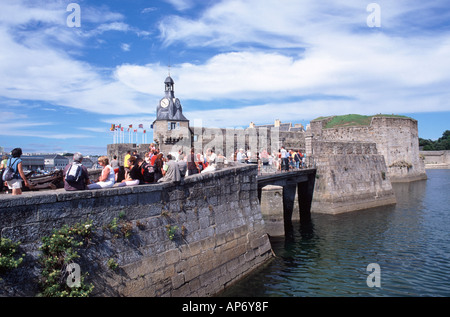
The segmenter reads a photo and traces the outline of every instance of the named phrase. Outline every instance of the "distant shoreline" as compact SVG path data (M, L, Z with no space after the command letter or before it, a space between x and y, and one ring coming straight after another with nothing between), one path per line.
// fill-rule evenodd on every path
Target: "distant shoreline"
M425 164L425 168L426 170L429 169L450 169L450 165L448 164Z

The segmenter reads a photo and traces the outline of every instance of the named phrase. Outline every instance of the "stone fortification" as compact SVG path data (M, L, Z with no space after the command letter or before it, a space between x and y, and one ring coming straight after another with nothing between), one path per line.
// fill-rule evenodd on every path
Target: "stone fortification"
M305 145L304 131L286 131L282 130L278 127L255 126L244 129L227 129L215 128L195 127L191 128L195 140L192 145L197 153L201 152L206 153L208 149L214 149L217 154L221 154L230 159L235 152L241 148L245 150L249 149L255 156L259 152L265 150L271 153L277 153L283 145L287 149L301 150L304 151Z
M316 140L312 142L313 155L317 170L314 194L311 210L313 212L334 214L396 203L395 197L387 171L384 156L378 153L375 143L355 142L329 142Z
M38 261L40 239L63 225L83 222L89 219L93 221L94 234L90 243L79 250L80 257L79 262L82 273L88 272L87 282L92 282L95 287L92 296L212 296L248 273L271 257L271 249L259 206L256 179L257 167L245 165L225 168L216 172L186 177L181 184L168 183L75 192L60 190L45 192L26 193L21 196L0 196L0 236L22 242L19 252L26 253L23 264L0 279L0 296L35 296L38 291L39 266ZM129 237L125 237L119 232L110 232L109 226L114 219L118 219L120 214L124 215L122 221L126 223ZM113 271L107 263L112 258L120 267ZM174 229L175 234L172 240L167 232L169 228Z
M420 151L420 155L423 159L425 164L425 168L428 169L449 169L450 167L450 151L448 150L446 151Z
M389 177L392 182L415 181L415 180L426 179L426 174L424 164L419 155L418 130L417 121L411 118L403 117L373 116L369 125L360 125L331 128L326 128L327 123L331 121L333 117L324 118L311 121L311 130L314 139L325 141L336 141L343 142L352 141L371 142L375 143L379 154L383 155L385 160Z
M107 155L110 161L111 161L114 155L117 156L117 159L120 165L123 166L124 162L125 155L127 154L127 151L131 151L131 155L135 150L143 159L145 155L149 150L149 148L150 144L123 143L120 144L108 144L107 147Z

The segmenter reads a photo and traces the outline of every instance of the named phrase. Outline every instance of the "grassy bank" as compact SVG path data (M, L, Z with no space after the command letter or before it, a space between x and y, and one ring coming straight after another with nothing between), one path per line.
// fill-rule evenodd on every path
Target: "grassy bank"
M382 117L405 118L410 118L402 115L396 115L390 114L392 115L381 114L366 116L367 115L349 114L347 115L334 116L326 117L320 117L313 120L314 121L319 120L323 120L328 118L332 119L326 124L325 128L334 128L350 126L370 125L371 121L373 117Z

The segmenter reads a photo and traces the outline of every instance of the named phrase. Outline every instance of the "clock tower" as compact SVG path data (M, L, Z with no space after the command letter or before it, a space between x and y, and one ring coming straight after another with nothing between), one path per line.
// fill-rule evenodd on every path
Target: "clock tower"
M189 128L189 120L182 114L182 107L179 99L175 97L174 86L174 81L169 75L164 82L165 86L165 95L159 102L156 111L156 119L153 124L154 134L154 140L158 145L162 153L166 155L170 153L177 154L180 148L187 154L191 146L191 132Z

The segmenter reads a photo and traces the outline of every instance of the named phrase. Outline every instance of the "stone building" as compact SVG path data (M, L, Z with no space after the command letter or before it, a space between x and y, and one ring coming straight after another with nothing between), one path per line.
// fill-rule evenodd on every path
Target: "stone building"
M42 170L46 169L44 156L28 155L22 155L21 158L22 160L22 164L24 171L35 171Z
M183 115L181 103L179 99L175 97L174 82L172 78L168 76L165 81L165 96L160 100L156 110L156 119L153 123L153 134L155 142L163 153L167 154L172 153L176 153L181 149L186 152L192 145L192 132L189 126L189 120Z
M48 171L59 170L63 170L65 166L69 163L69 159L68 158L61 155L55 154L50 154L48 155L43 155L44 158L45 168Z

